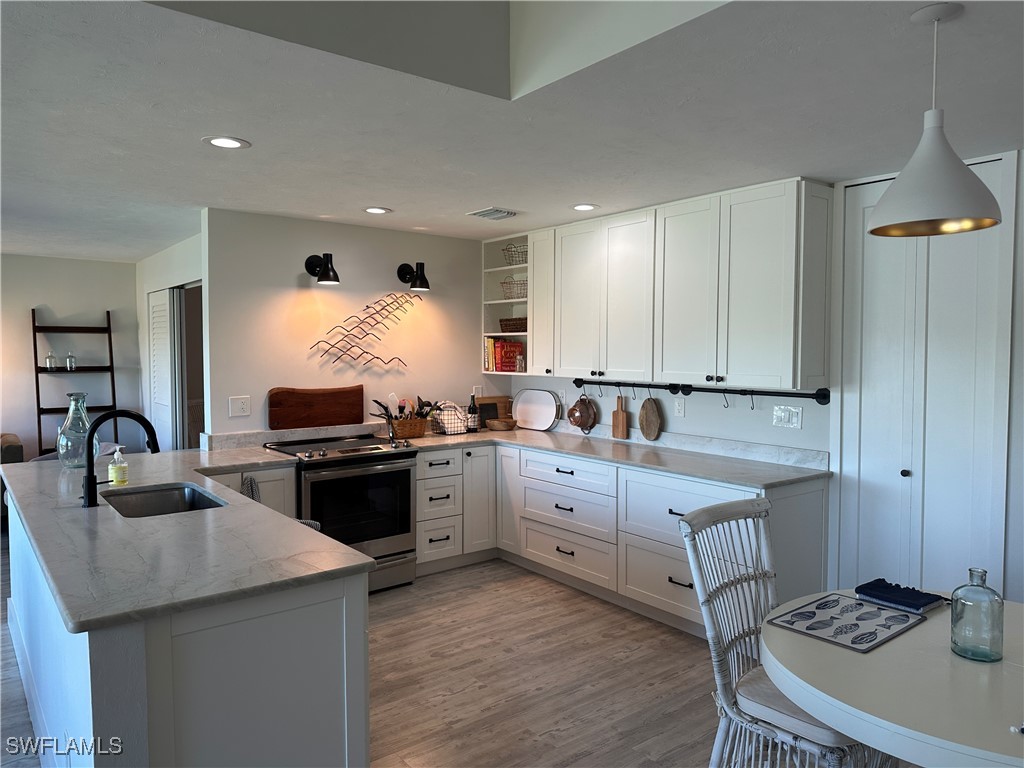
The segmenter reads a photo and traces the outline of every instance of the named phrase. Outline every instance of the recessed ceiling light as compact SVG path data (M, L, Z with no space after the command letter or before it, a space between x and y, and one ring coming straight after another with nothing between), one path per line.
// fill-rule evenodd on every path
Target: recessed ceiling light
M572 206L573 210L584 212L596 210L599 206L595 204L589 203L580 203Z
M219 148L229 149L248 148L252 146L250 142L240 138L224 136L208 136L201 138L203 142Z
M385 207L375 206L371 206L364 209L367 213L376 214L384 214L391 213L393 210Z

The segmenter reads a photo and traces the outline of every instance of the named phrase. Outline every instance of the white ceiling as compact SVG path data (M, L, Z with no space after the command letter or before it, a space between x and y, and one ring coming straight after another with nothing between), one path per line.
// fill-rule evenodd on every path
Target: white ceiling
M733 2L511 102L143 3L2 2L2 248L4 253L136 261L199 232L199 209L217 207L484 240L588 217L569 209L577 201L597 202L602 215L751 183L798 175L835 182L899 170L920 136L922 112L930 106L931 30L908 21L921 2ZM1020 148L1024 142L1024 2L968 2L964 16L940 28L939 106L946 109L946 132L960 156L971 157ZM245 137L254 147L227 153L201 144L199 137L220 133ZM464 213L491 205L513 208L521 215L503 222L481 221ZM361 212L372 203L395 209L386 218Z

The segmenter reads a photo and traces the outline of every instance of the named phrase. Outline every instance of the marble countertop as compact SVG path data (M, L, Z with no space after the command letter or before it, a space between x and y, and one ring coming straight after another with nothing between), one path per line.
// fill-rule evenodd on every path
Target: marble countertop
M556 452L643 469L676 474L696 479L760 490L764 490L789 484L830 477L831 471L757 461L593 437L565 432L517 429L509 431L486 431L449 436L429 435L422 438L414 438L410 441L422 450L481 445L498 444L543 451Z
M203 474L291 466L295 460L260 448L242 448L210 452L186 451L127 455L130 487L172 482L192 482L228 503L224 507L145 518L124 518L101 499L98 507L85 509L81 505L81 482L85 470L65 470L56 460L0 465L1 471L69 633L80 632L339 578L373 569L373 560L230 489Z

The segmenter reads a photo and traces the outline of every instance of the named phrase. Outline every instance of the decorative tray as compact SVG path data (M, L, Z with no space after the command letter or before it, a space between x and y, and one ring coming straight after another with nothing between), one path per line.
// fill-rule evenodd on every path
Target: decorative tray
M861 653L868 652L926 619L923 615L892 609L850 596L832 593L805 604L780 616L769 619L768 623L841 646Z

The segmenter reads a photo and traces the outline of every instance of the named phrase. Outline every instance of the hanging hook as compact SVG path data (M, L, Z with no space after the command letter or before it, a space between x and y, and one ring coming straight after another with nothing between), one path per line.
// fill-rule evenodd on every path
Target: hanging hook
M754 397L752 393L751 392L750 397L751 402L750 409L751 411L755 410Z
M727 398L727 396L725 392L723 392L724 406L725 409L728 409L730 407L729 402Z
M653 399L653 395L650 386L647 387L648 391L649 397Z
M632 399L634 402L637 398L635 385L636 384L632 385Z
M617 384L616 387L618 393L618 397L622 397L621 390L621 385Z
M603 388L602 388L600 383L597 384L598 388L598 396L599 398L603 398Z

